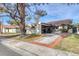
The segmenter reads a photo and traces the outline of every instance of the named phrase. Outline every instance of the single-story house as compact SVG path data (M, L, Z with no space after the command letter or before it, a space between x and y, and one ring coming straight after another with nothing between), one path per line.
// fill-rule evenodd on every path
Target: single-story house
M67 28L67 26L72 24L72 20L70 19L63 19L65 20L53 21L46 23L42 23L41 26L42 24L41 28L42 26L42 33L51 33L57 31L59 29L61 29L63 24L66 25L63 27Z
M19 26L13 25L0 25L0 33L20 33L20 31ZM26 25L26 31L27 29L26 33L28 34L32 34L34 31L34 29L31 30L31 25L28 25L28 28Z
M47 23L50 24L57 26L61 26L63 24L67 25L68 24L72 24L72 20L70 19L63 19L65 20L53 21Z
M3 25L1 31L3 33L18 33L20 31L18 26L12 25Z

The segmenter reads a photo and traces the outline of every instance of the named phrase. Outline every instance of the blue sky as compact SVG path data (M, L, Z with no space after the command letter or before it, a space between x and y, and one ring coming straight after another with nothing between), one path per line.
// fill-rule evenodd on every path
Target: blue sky
M78 23L79 21L79 5L71 5L69 6L65 4L49 4L47 5L42 5L37 8L41 9L39 8L46 10L47 14L46 16L40 18L41 23L42 22L46 22L58 20L71 19L73 19L71 20L75 23ZM3 20L4 24L7 24L7 22L5 21L12 20L8 17L2 17L1 19ZM31 23L35 20L31 19L33 20L29 21Z

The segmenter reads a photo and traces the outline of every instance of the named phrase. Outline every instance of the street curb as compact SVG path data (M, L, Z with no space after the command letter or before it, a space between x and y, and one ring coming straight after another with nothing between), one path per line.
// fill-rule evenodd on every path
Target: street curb
M14 46L12 46L4 42L2 42L0 43L14 51L15 52L23 56L36 56L32 54L21 49Z

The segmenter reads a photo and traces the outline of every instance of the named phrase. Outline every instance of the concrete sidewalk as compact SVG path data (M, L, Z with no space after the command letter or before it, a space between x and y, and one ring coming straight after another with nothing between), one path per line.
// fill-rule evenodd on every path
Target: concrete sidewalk
M16 52L24 56L77 56L79 55L69 52L67 52L56 49L53 49L46 47L34 44L28 43L29 42L24 42L16 40L11 40L13 39L9 40L11 39L2 41L2 45L3 44L8 47L15 51Z

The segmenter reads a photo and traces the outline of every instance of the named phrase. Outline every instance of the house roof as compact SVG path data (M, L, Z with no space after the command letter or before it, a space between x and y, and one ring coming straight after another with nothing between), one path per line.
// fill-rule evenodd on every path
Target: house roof
M41 23L41 25L48 26L53 26L51 24L45 23Z
M2 27L7 28L14 29L15 28L19 28L19 26L11 25L5 25Z
M65 20L53 21L47 23L50 24L58 26L62 24L71 24L72 22L72 20L70 19L65 19Z

